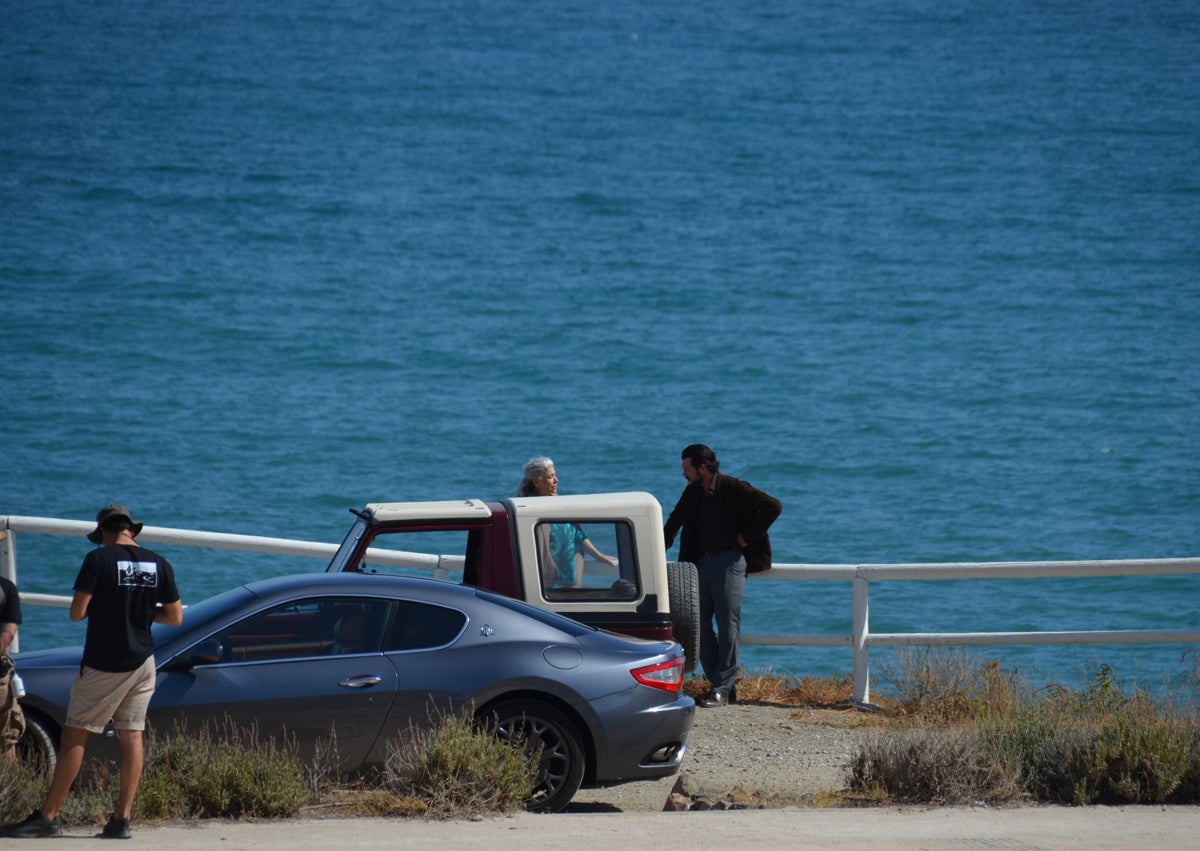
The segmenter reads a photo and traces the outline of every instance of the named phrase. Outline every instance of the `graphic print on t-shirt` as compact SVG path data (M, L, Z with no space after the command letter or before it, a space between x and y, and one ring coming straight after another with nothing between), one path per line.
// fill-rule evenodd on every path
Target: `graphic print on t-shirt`
M125 587L156 587L158 575L156 562L139 562L118 560L117 564L118 570L118 585Z

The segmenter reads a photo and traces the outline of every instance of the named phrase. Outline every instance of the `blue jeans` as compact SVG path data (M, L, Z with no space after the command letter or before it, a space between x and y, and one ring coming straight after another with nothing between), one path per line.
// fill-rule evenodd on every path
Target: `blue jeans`
M701 628L699 654L701 667L707 679L712 683L714 691L719 690L728 695L734 683L739 668L738 647L740 632L740 612L746 584L746 562L742 551L734 549L703 559L698 563L700 623Z

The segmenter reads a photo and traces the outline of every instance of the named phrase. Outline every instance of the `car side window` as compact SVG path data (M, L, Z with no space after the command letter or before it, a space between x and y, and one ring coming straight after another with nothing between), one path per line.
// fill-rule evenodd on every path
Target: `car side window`
M350 597L325 597L292 602L275 607L245 620L218 635L226 661L266 661L352 653L378 652L391 605L389 601Z
M636 599L640 592L632 527L625 521L599 522L594 520L577 522L569 521L541 522L535 527L536 549L543 595L547 600L566 601L625 601Z
M459 636L466 624L466 616L460 611L440 606L405 600L397 603L395 618L385 648L390 651L401 651L429 649L447 645Z

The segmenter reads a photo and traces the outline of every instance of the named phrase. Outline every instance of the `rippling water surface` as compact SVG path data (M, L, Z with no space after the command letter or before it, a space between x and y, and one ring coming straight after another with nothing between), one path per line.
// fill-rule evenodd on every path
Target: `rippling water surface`
M369 501L509 495L529 455L553 455L566 492L647 489L669 509L679 492L678 449L694 440L712 444L728 470L779 496L786 509L774 531L777 561L827 563L1184 557L1200 555L1200 252L1200 16L1185 2L955 4L861 0L832 8L784 2L673 5L479 2L347 3L281 8L167 2L104 4L63 2L0 10L0 513L88 519L106 501L124 501L152 525L339 541L353 506ZM882 631L1197 627L1200 584L1193 576L1073 581L893 583L872 593L872 627ZM848 630L848 584L755 582L746 607L747 632ZM1140 678L1184 677L1196 667L1194 647L1002 648L999 655L1048 676L1073 676L1101 658ZM177 548L167 552L191 601L255 576L321 566L312 562ZM19 567L24 590L67 594L85 542L21 536ZM846 651L749 647L746 662L802 672L849 670ZM31 608L22 636L25 649L82 637L59 611Z

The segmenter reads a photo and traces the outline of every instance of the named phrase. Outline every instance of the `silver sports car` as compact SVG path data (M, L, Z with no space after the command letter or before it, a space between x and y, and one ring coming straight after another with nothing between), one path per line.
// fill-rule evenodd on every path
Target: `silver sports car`
M297 739L305 756L334 733L342 767L354 769L383 762L388 739L429 723L431 712L470 709L503 733L540 739L539 785L528 804L532 810L557 811L566 806L581 785L603 786L672 775L679 770L694 717L694 701L681 693L684 656L675 642L638 640L598 630L489 592L437 580L338 573L290 576L254 582L188 607L181 627L154 626L159 681L149 712L150 727L169 734L180 720L188 730L209 722L256 723L261 732L284 730ZM27 692L21 702L28 720L25 748L53 762L71 685L78 671L81 647L20 653L16 661ZM116 744L94 739L88 750L114 749Z

